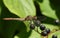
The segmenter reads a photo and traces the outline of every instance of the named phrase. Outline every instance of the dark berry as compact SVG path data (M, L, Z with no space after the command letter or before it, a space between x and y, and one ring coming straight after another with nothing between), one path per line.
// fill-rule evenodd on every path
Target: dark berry
M53 35L52 38L57 38L57 36L55 35Z
M48 33L50 33L50 29L48 28L47 28L44 30Z
M42 36L47 36L49 34L45 31L44 31L42 32L41 33Z
M40 26L40 24L41 24L39 20L34 20L34 22L36 26Z
M45 26L41 24L40 26L40 30L45 30L46 27Z
M30 29L34 29L35 27L35 25L34 24L30 24Z
M60 21L59 20L55 20L55 24L60 24Z

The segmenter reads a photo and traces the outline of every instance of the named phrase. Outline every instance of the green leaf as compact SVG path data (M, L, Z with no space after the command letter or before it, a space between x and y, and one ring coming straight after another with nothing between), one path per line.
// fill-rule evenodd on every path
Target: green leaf
M7 8L13 13L20 17L24 18L29 15L34 16L36 15L36 11L34 5L33 0L3 0L4 3Z
M0 16L1 14L1 5L0 7Z
M42 38L42 36L33 30L30 32L27 32L26 34L24 31L20 33L19 34L14 36L14 38ZM28 35L30 33L29 37Z
M50 4L50 0L43 0L42 2L38 2L40 6L43 16L44 15L48 17L50 17L54 19L58 19L56 15L56 10L53 10Z
M0 0L0 16L1 14L1 9L2 7L1 6L2 0Z
M42 36L33 30L30 36L28 37L31 38L42 38Z
M49 34L48 38L52 38L52 35L57 35L57 38L60 38L60 31L59 31Z
M50 24L42 24L46 26L47 29L48 27L51 31L55 30L59 30L59 26L54 25Z

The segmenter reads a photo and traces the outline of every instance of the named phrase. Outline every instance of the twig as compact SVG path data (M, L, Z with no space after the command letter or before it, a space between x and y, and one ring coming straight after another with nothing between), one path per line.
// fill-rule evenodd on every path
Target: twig
M3 20L15 20L24 21L28 20L37 19L37 17L36 16L32 17L33 16L28 16L25 18L3 18Z
M26 19L24 18L3 18L3 20L17 20L24 21Z

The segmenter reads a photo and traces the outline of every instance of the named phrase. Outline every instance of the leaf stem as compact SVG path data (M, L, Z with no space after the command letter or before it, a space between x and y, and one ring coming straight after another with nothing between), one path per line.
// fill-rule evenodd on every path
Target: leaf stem
M37 17L36 16L32 17L33 16L28 16L25 18L3 18L3 20L16 20L23 21L28 20L37 19Z
M26 19L24 18L3 18L3 20L17 20L24 21Z

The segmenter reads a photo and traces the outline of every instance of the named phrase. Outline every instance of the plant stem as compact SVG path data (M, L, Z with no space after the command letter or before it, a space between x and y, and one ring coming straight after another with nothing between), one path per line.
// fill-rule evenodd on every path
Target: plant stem
M24 18L3 18L3 20L17 20L24 21L26 19Z

